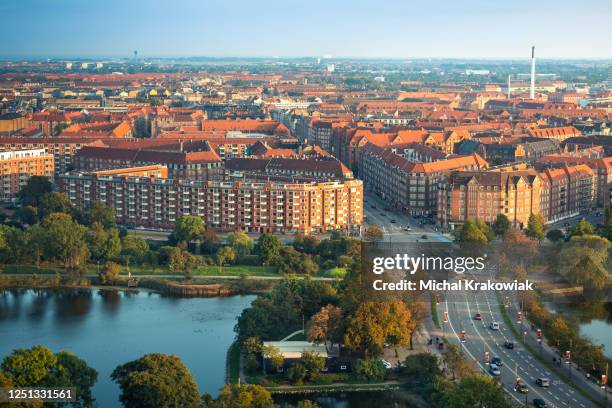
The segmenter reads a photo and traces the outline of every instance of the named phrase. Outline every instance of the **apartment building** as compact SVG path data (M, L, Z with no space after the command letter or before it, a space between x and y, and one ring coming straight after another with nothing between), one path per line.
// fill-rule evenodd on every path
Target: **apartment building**
M394 207L412 214L434 214L437 208L438 192L438 186L442 176L453 170L477 170L487 168L488 164L483 158L476 154L468 156L457 156L444 160L425 162L418 162L412 161L395 153L392 149L385 149L369 143L362 151L359 162L360 176L364 183L364 188L378 195Z
M363 204L363 193L362 182L358 180L292 183L264 182L260 183L167 179L160 173L142 177L142 168L129 168L122 171L85 173L81 172L66 173L60 177L59 187L77 208L84 210L95 201L100 201L115 209L117 222L121 224L154 228L171 229L181 215L193 215L202 217L206 224L220 231L243 230L253 232L313 233L332 230L357 228L362 222Z
M29 150L24 150L0 152L0 201L9 201L13 200L18 192L27 182L31 176L42 176L53 177L54 171L54 160L53 156L46 153L44 149L33 149Z
M454 227L468 219L479 219L485 222L494 222L499 214L505 215L515 227L521 228L526 227L530 214L541 214L548 223L580 214L589 210L594 199L594 173L586 164L556 169L547 169L540 173L533 169L518 170L508 169L481 171L458 171L450 173L440 185L438 203L437 220L441 225Z

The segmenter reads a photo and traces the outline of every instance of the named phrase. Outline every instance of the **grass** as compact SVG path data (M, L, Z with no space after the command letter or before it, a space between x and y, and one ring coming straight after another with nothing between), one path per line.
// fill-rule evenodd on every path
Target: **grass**
M510 329L518 340L532 356L538 360L549 370L556 373L568 386L575 390L598 406L603 406L597 401L591 395L580 387L579 387L564 373L556 369L545 359L530 346L524 339L522 333L519 332L514 325L508 313L499 293L496 293L501 313L505 323Z
M431 305L431 313L432 319L434 326L438 329L440 329L440 324L438 315L437 310L437 305L435 297L433 293L430 293Z
M227 379L230 384L237 384L238 382L240 370L240 346L238 342L234 341L231 345L228 350L228 372Z
M320 271L315 275L321 277L336 278L340 279L344 278L347 272L347 269L342 267L334 267L336 268L332 268Z

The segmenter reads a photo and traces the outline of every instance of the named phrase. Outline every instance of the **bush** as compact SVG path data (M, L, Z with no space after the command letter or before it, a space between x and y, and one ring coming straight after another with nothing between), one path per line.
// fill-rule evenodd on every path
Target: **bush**
M384 381L385 375L385 368L383 364L380 360L376 359L368 359L362 360L360 359L356 362L354 375L356 379L360 381L375 382L379 382Z

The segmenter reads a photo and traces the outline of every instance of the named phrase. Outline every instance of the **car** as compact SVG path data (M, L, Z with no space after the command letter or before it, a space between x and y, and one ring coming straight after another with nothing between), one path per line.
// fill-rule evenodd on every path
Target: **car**
M490 323L490 329L495 331L499 330L500 327L498 322L494 321Z
M396 222L396 220L395 219L391 219L390 222L390 223L395 224Z
M392 367L391 363L383 359L380 359L381 362L385 368L386 369L391 369Z
M504 343L504 347L507 349L514 349L514 342L506 341Z
M493 360L492 358L491 363L496 365L500 367L504 366L502 361L501 358L496 356L497 357L493 357Z
M482 319L482 317L481 313L477 313L475 314L473 319L479 321L483 320Z
M380 213L381 216L386 216L386 213L382 212L384 213Z
M428 236L425 234L424 233L421 237L421 239L425 239L424 240L428 239Z
M371 205L372 210L373 209L377 209L377 206L375 205Z
M409 226L405 226L403 230L409 232L407 231L411 231L411 227Z
M535 399L531 402L533 402L533 406L536 408L544 408L548 407L548 406L545 400L541 399Z
M489 369L490 374L491 374L494 376L500 376L501 374L501 372L500 367L495 364L490 364Z
M521 382L518 382L515 386L514 390L520 393L525 394L529 392L527 385Z
M546 388L550 386L550 379L541 377L536 379L536 384L541 387Z

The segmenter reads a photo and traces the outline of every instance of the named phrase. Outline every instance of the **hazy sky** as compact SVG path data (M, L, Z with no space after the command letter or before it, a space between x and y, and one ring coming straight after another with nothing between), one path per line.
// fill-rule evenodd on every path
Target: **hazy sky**
M528 58L531 44L536 45L540 58L612 58L612 0L291 0L0 0L0 56L63 57L130 56L136 48L142 57L163 56L310 56L331 55L341 57L391 57Z

